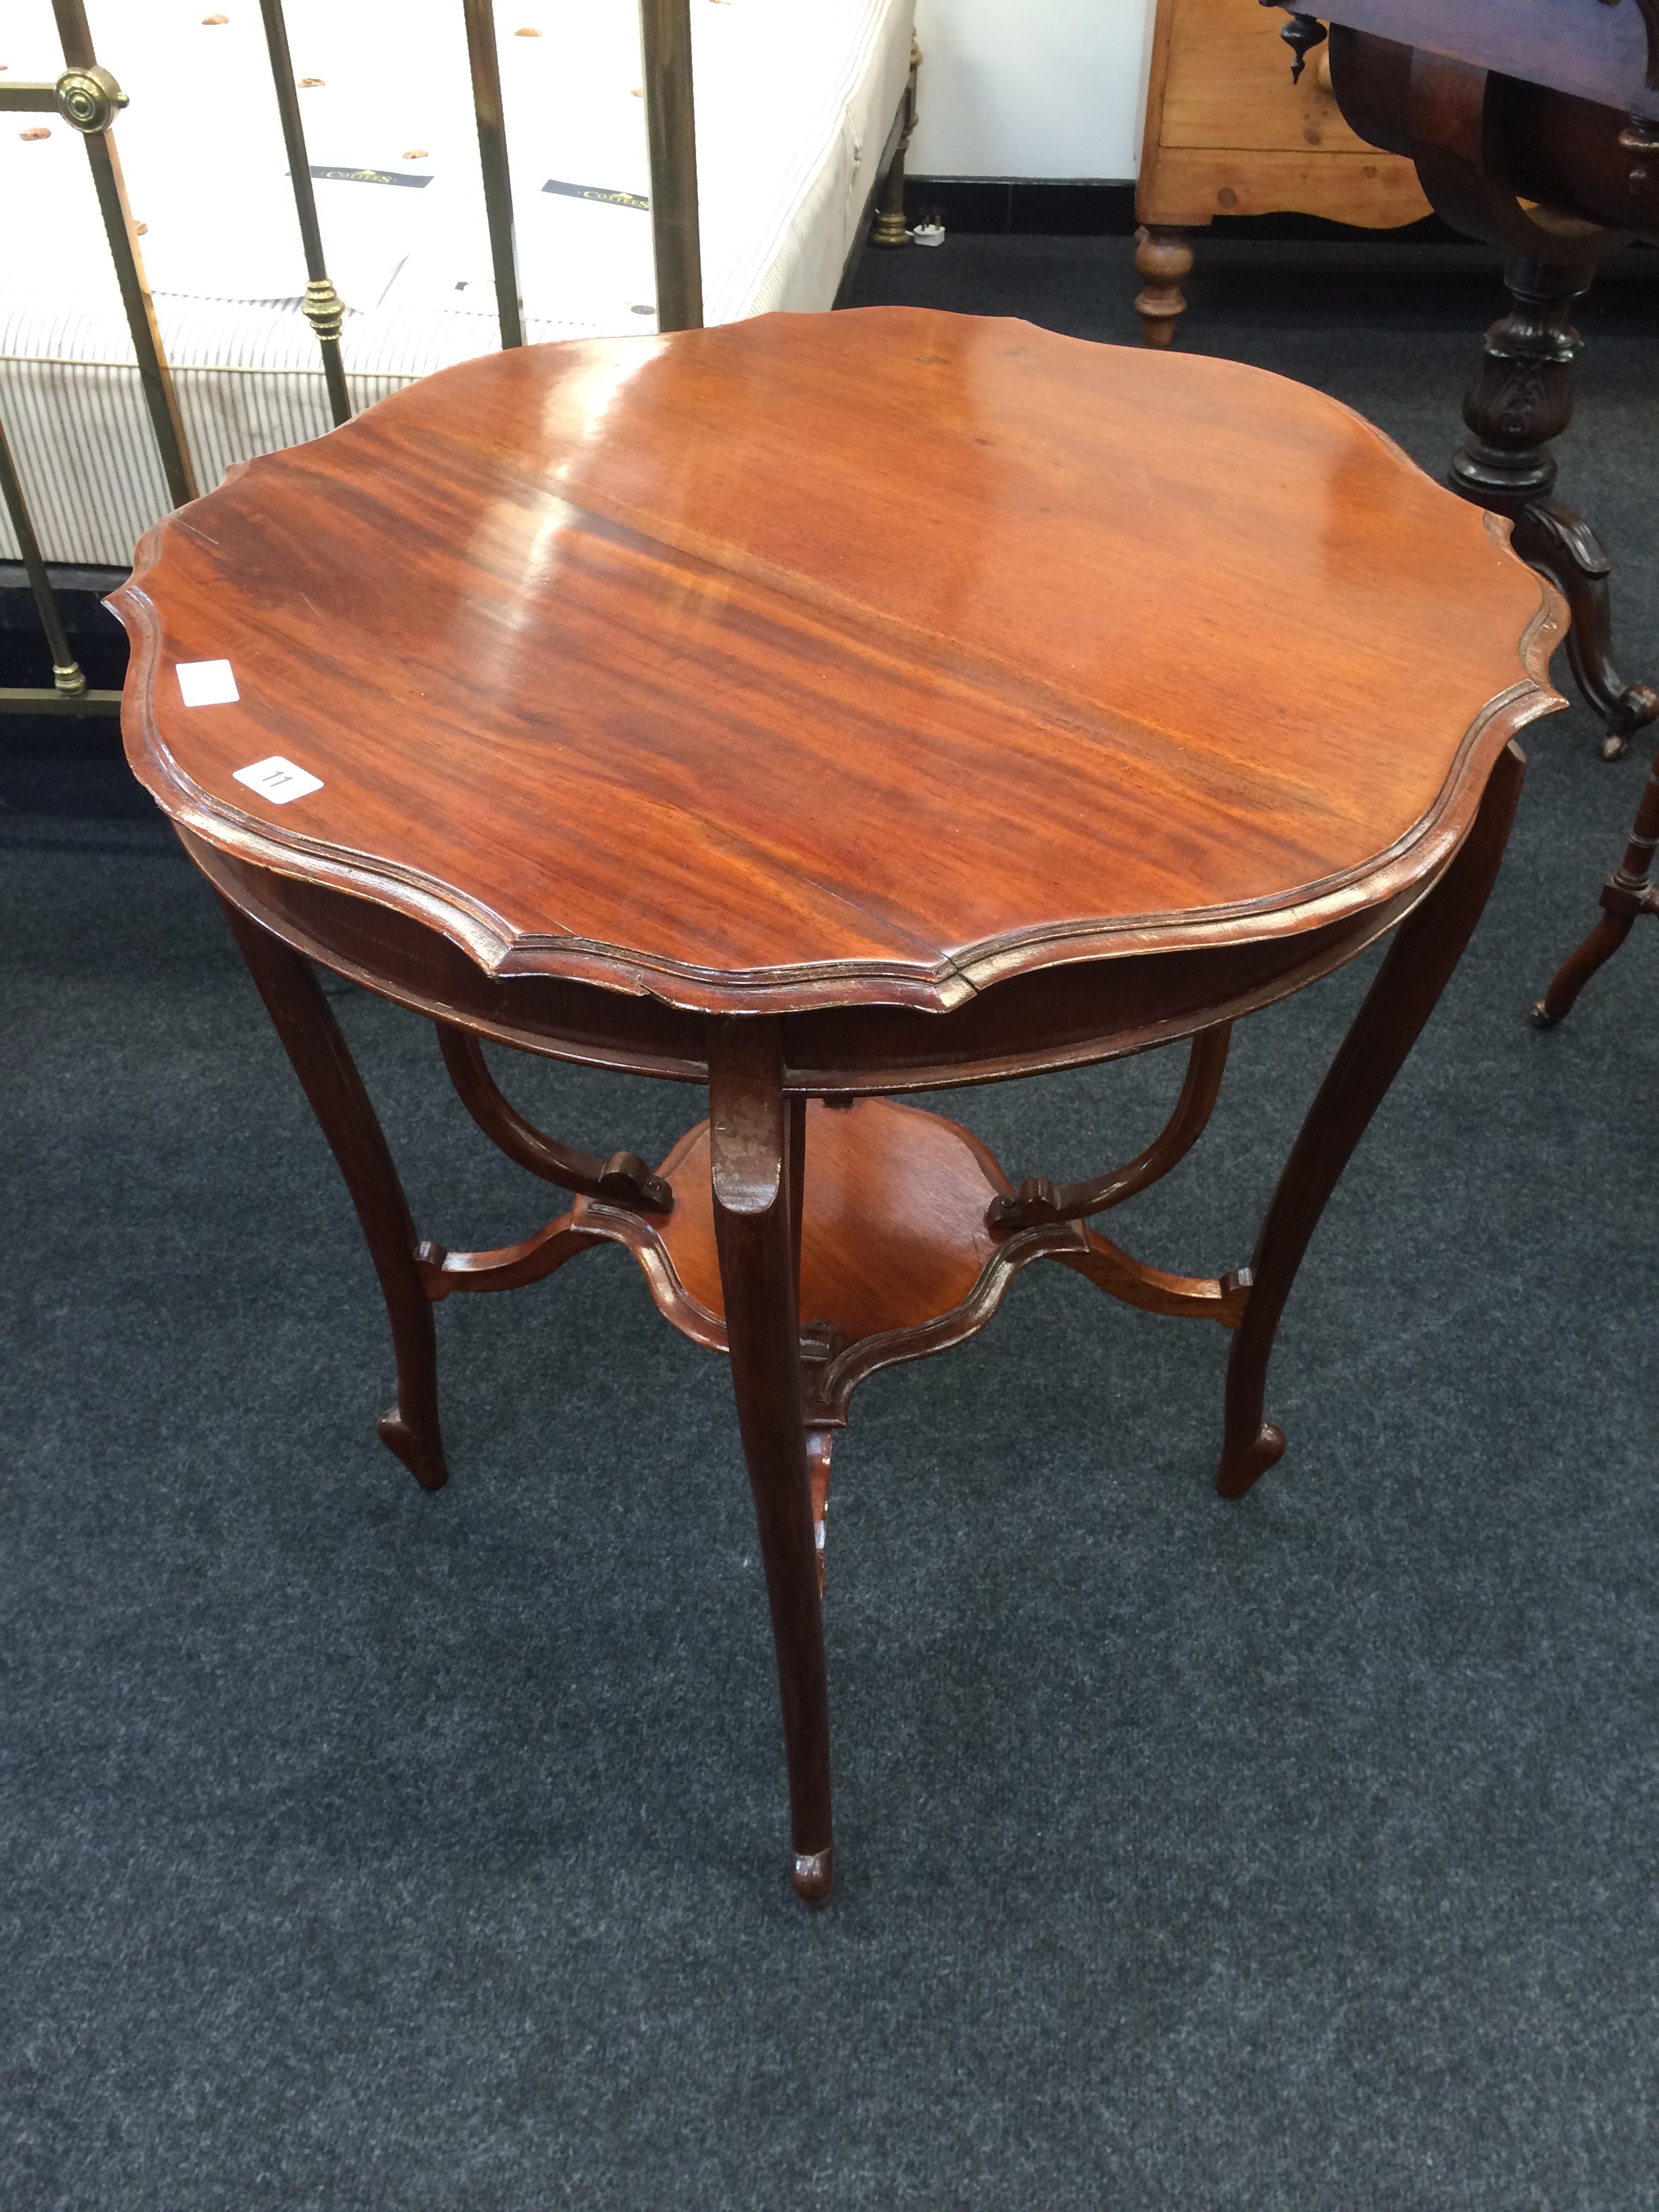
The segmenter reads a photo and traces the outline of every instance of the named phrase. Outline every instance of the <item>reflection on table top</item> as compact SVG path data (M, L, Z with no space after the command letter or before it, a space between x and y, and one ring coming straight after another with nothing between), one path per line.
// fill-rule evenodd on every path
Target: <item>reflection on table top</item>
M138 637L126 711L133 763L168 810L209 838L294 872L354 869L374 896L428 917L447 899L496 940L557 970L562 944L647 952L689 973L736 976L817 963L921 975L994 956L1022 964L1173 939L1172 923L1279 934L1384 894L1467 824L1491 749L1474 760L1495 698L1510 728L1554 702L1540 687L1543 588L1483 515L1431 483L1370 426L1315 391L1232 364L1083 343L1017 322L896 309L764 319L703 332L522 349L426 379L323 440L261 459L154 532L116 605ZM235 700L186 706L179 664L228 661ZM318 781L296 799L236 780L274 755Z

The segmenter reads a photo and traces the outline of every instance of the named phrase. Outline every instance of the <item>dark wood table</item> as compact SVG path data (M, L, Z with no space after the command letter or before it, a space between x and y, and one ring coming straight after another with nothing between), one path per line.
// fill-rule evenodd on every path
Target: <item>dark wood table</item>
M1659 240L1659 0L1332 0L1317 12L1329 22L1331 88L1349 126L1378 148L1412 158L1429 201L1453 228L1504 249L1512 309L1488 331L1483 363L1463 402L1468 435L1453 453L1449 477L1455 489L1514 521L1516 549L1556 582L1571 605L1569 658L1581 691L1604 723L1603 755L1620 757L1632 736L1659 716L1659 689L1620 673L1613 650L1609 588L1613 562L1587 520L1557 496L1553 442L1570 424L1580 340L1570 318L1601 263L1638 234ZM1297 65L1326 33L1321 21L1293 13L1284 32Z
M157 527L114 602L135 644L125 709L129 757L210 881L349 1187L391 1313L398 1394L379 1432L428 1489L444 1482L433 1309L446 1297L530 1284L603 1241L627 1246L670 1322L730 1358L778 1646L797 1890L819 1902L832 1884L827 1691L820 1621L822 1523L832 1442L865 1376L971 1336L1026 1265L1054 1260L1128 1304L1233 1331L1218 1488L1238 1498L1285 1449L1263 1402L1279 1315L1326 1198L1462 952L1499 864L1523 771L1515 733L1560 703L1545 674L1564 614L1492 520L1429 482L1379 433L1328 398L1250 368L1079 343L1017 322L890 309L507 351L424 380L317 442L255 461ZM1147 1264L1093 1224L1182 1158L1211 1113L1234 1020L1337 968L1393 929L1388 956L1293 1146L1248 1266L1208 1279ZM422 1240L313 960L431 1018L455 1088L486 1136L574 1202L509 1248L475 1251ZM975 1138L909 1094L1098 1061L1191 1039L1172 1117L1137 1157L1085 1182L1012 1181ZM499 1087L485 1043L708 1087L710 1109L654 1170L631 1152L588 1156L531 1126Z
M1488 331L1483 370L1464 401L1470 435L1452 457L1453 487L1515 521L1516 549L1562 588L1571 607L1569 657L1582 692L1605 723L1604 757L1620 757L1630 737L1659 715L1659 692L1645 683L1626 684L1613 663L1608 583L1613 564L1584 518L1553 495L1557 469L1551 443L1571 422L1578 337L1568 319L1601 260L1638 235L1659 242L1659 0L1335 0L1329 7L1332 88L1351 125L1377 145L1412 155L1431 203L1454 226L1506 248L1512 310ZM1651 863L1659 842L1659 756L1655 758L1620 863L1601 887L1600 918L1531 1010L1539 1027L1554 1027L1642 915L1659 913ZM1315 18L1293 14L1284 32L1297 61L1325 34Z

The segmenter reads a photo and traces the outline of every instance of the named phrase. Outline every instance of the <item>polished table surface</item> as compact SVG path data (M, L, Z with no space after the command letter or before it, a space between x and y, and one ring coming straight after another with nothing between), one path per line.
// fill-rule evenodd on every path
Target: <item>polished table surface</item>
M1232 1332L1218 1487L1239 1498L1285 1449L1262 1400L1278 1319L1323 1205L1478 921L1503 851L1523 771L1516 732L1560 704L1545 674L1563 619L1557 595L1508 550L1506 526L1435 486L1373 428L1320 394L1239 366L1085 344L1007 320L886 309L509 351L427 379L312 445L256 460L152 532L115 605L136 641L125 711L129 756L210 879L347 1181L388 1304L399 1391L380 1434L428 1488L445 1480L432 1310L447 1296L518 1287L606 1241L632 1250L663 1313L696 1340L729 1353L777 1641L797 1891L821 1903L833 1881L821 1542L831 1447L865 1376L970 1336L1026 1264L1051 1258L1128 1304ZM1392 930L1390 949L1286 1162L1248 1266L1200 1278L1141 1262L1094 1225L1185 1156L1214 1105L1232 1020L1329 972ZM461 1250L418 1237L384 1136L307 955L430 1017L460 1099L491 1140L573 1203L514 1246ZM1169 1122L1135 1158L1082 1182L1012 1179L968 1130L891 1094L1099 1060L1188 1037L1191 1052ZM710 1112L659 1162L582 1153L525 1121L499 1086L482 1042L708 1085Z
M490 972L600 978L702 1010L872 1001L947 1007L989 981L1095 951L1306 930L1449 850L1479 792L1464 749L1498 750L1486 702L1527 680L1517 650L1543 595L1480 516L1444 496L1359 417L1288 380L1199 358L1158 362L1012 323L884 311L757 319L691 346L650 337L519 349L413 386L334 436L256 462L164 526L118 604L137 635L133 763L174 817L228 849L353 884L452 933ZM320 792L278 805L240 786L234 771L275 752L323 780ZM185 708L172 665L222 657L235 669L236 704Z

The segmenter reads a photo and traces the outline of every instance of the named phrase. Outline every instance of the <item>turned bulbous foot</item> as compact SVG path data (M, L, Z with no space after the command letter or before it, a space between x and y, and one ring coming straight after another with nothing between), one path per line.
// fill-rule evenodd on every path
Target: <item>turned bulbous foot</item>
M1193 253L1179 228L1145 224L1137 232L1136 270L1145 286L1133 304L1141 322L1142 343L1154 349L1168 349L1173 343L1176 320L1187 307L1180 285L1193 266Z
M422 1488L430 1492L442 1488L449 1476L441 1444L424 1437L405 1420L396 1405L380 1418L376 1431L382 1443L404 1464Z
M798 1895L809 1905L820 1908L830 1901L833 1892L833 1847L814 1854L794 1853L792 1862L792 1883Z
M1237 1448L1230 1442L1224 1446L1216 1480L1219 1495L1229 1499L1241 1499L1264 1473L1279 1460L1286 1447L1285 1433L1273 1423L1263 1421L1249 1442Z

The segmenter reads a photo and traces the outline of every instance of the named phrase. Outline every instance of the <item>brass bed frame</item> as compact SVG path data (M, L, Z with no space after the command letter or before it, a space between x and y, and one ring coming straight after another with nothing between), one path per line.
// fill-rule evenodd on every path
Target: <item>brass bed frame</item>
M0 84L0 111L52 112L82 135L168 496L175 507L195 497L198 490L111 128L128 99L113 76L98 63L82 0L52 0L65 70L54 82ZM703 319L690 0L640 0L659 329L699 328ZM260 0L272 80L282 125L307 277L302 307L318 341L330 412L336 426L352 416L340 341L345 308L327 272L282 1ZM524 343L510 181L492 0L462 0L501 347ZM0 426L0 489L52 659L52 687L0 687L0 713L94 714L118 712L121 694L90 688L76 659L2 422ZM872 194L870 243L893 247L908 242L903 215L904 155L915 125L918 50L913 38L908 81L887 138Z

